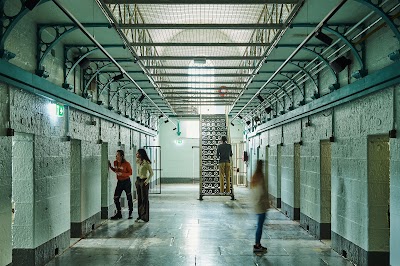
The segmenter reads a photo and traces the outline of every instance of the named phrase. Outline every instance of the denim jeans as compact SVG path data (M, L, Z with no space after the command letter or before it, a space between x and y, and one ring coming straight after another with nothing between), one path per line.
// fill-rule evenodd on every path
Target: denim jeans
M266 213L260 213L262 214L257 214L257 222L256 237L255 241L256 245L258 244L262 244L260 242L261 240L262 232L264 221L265 221Z

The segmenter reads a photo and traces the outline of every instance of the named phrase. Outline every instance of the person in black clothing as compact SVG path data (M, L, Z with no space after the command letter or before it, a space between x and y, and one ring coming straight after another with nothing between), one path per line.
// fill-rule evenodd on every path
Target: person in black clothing
M218 145L217 150L217 156L219 159L219 163L220 185L220 193L224 195L224 175L226 179L226 193L229 194L230 192L230 158L232 155L232 150L231 145L227 143L227 139L226 136L222 136L221 141L222 139L222 144Z

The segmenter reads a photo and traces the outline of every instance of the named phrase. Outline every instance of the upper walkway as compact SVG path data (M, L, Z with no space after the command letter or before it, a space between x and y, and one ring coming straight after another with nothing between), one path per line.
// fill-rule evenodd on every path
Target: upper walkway
M199 189L198 184L169 184L162 187L162 194L150 195L150 221L146 223L135 223L134 219L127 220L127 210L123 213L124 219L116 221L106 220L102 225L86 238L74 243L67 251L58 256L47 265L91 265L95 266L110 265L140 265L144 266L157 265L199 265L203 266L224 265L305 265L309 266L320 265L353 265L340 256L330 248L329 241L323 242L317 240L300 227L298 223L290 220L276 209L269 209L265 224L261 243L268 248L268 252L262 256L253 255L252 248L255 240L256 217L251 208L249 200L250 189L235 186L235 200L231 201L229 196L205 196L202 201L198 201Z

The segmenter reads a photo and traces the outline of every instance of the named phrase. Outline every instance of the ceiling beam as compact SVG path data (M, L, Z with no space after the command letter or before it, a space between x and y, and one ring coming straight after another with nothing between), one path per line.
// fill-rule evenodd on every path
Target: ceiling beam
M177 97L169 96L171 97L166 97L164 98L171 102L171 99L176 100L210 100L219 100L228 99L226 100L236 99L236 97L212 97L208 97L202 96L204 97L193 96L195 97L187 96L183 97L181 96Z
M240 93L238 92L233 92L235 93L229 92L195 92L164 92L163 94L164 96L169 95L203 95L233 95L237 95ZM223 97L225 96L221 96Z
M109 4L172 4L228 4L237 4L241 5L254 4L264 5L265 4L297 4L300 0L244 0L246 1L240 0L195 0L197 1L189 0L103 0L104 3Z
M246 82L228 82L230 81L224 82L219 82L213 81L215 82L210 82L192 81L158 81L155 83L162 84L246 84ZM213 88L208 88L211 89ZM261 82L260 80L259 82Z
M222 89L230 91L233 90L241 90L244 88L238 87L227 87L223 86L222 88L220 87L211 87L207 88L203 87L202 88L194 87L161 87L158 89L163 90L220 90Z
M265 29L282 29L285 24L279 23L266 23L260 24L256 23L252 24L228 24L224 23L218 24L155 24L133 23L119 24L118 27L122 29L145 29L149 30L154 29L201 29L210 30L214 29L217 30L221 29L238 30L244 30Z
M174 42L166 43L159 43L161 42L155 43L146 43L140 42L142 43L130 43L131 46L169 46L193 46L208 47L221 46L225 47L229 46L234 47L241 47L239 46L248 47L260 47L269 46L272 44L268 43L237 43L233 42L225 43L172 43Z
M163 73L161 74L151 74L153 77L158 76L177 77L248 77L252 75L250 74L239 74L235 73L217 74L196 74L178 73Z
M184 70L195 69L211 69L220 70L229 69L233 70L240 69L246 70L249 69L254 69L254 67L240 66L203 66L205 67L195 66L191 67L187 66L156 66L152 65L150 66L146 66L147 69L180 69Z
M195 101L184 101L180 103L168 102L173 106L188 106L205 105L231 105L233 101L225 102L218 101L220 102L214 101Z
M139 59L142 60L191 60L189 61L196 60L224 60L260 60L264 57L256 56L206 56L202 57L190 56L140 56Z

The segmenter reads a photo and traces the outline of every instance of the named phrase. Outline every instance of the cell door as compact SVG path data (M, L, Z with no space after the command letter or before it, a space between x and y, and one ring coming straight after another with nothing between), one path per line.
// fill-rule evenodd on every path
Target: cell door
M161 194L161 184L162 180L161 175L162 166L161 168L162 163L161 158L161 146L143 146L146 151L148 155L151 162L151 166L153 170L153 176L150 181L149 186L149 194Z

